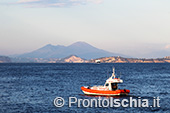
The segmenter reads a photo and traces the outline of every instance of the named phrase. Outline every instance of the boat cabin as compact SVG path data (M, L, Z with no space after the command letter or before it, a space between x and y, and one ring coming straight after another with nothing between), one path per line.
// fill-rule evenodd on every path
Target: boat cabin
M123 95L128 95L130 92L130 90L126 89L118 89L118 85L119 83L123 83L123 80L119 78L116 78L115 76L114 67L113 70L112 76L107 79L104 85L100 86L92 86L94 87L86 86L82 86L81 88L84 93L84 94L91 95L101 95L108 96Z
M104 87L108 87L110 91L111 90L117 90L118 88L118 83L123 83L123 80L119 78L115 78L115 73L113 68L113 72L111 77L106 80Z

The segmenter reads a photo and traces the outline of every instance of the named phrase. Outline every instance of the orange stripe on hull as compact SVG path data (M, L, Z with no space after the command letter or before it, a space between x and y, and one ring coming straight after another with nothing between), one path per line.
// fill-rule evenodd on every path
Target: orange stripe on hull
M126 89L126 90L121 89L113 91L108 90L110 91L96 90L90 89L83 87L81 87L81 90L84 92L86 92L90 94L103 95L116 95L127 94L131 91L129 90Z

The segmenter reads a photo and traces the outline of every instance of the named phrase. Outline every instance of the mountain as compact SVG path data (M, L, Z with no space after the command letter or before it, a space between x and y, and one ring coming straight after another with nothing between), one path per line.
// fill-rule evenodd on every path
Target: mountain
M73 54L85 59L90 59L102 57L115 56L124 56L126 55L116 54L118 53L113 53L100 49L97 48L85 42L77 42L72 44L68 46L56 45L58 46L56 46L49 44L41 48L36 50L29 53L27 53L17 56L18 57L22 57L22 58L26 57L33 58L63 58L69 56Z

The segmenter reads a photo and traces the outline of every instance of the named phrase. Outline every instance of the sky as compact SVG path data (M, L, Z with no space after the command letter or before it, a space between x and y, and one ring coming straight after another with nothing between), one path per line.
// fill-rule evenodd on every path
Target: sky
M80 41L84 41L98 48L106 50L110 52L123 54L134 57L143 58L155 58L159 57L170 56L170 0L1 0L0 3L0 55L7 55L20 54L30 52L48 44L57 45L63 45L67 46L75 42Z

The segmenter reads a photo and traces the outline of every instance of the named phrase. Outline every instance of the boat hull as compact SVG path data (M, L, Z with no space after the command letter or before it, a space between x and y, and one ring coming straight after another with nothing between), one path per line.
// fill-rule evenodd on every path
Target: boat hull
M82 86L81 89L84 93L84 94L89 95L96 95L109 96L123 95L128 95L130 92L130 90L124 89L119 89L114 91L106 90L96 90L90 89L86 87Z

